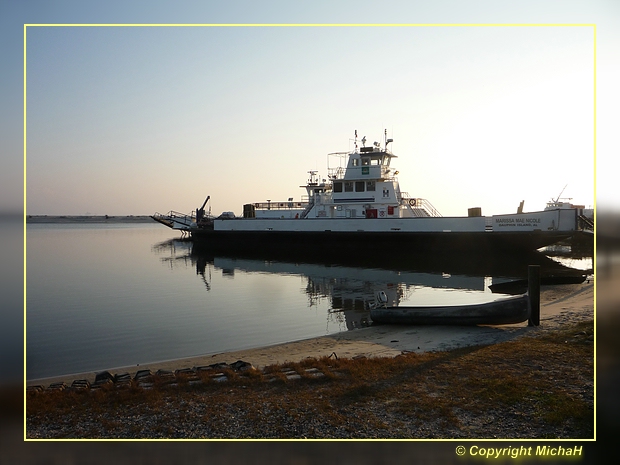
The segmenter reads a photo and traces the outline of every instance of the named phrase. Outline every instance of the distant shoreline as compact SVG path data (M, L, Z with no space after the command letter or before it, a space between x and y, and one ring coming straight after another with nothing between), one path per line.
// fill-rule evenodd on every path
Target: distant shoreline
M26 220L26 224L35 223L149 223L154 221L149 215L129 215L125 216L105 215L64 215L60 216L50 215L27 215Z

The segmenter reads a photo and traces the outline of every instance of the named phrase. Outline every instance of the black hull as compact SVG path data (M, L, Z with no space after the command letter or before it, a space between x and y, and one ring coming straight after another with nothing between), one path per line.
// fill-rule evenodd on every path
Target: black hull
M516 253L532 251L570 237L570 233L544 231L512 233L494 232L347 232L323 231L319 232L257 231L219 231L211 229L199 229L191 232L192 237L198 241L207 241L212 250L224 252L251 253L257 250L275 253L303 248L306 252L327 253L337 255L355 253L384 255L388 253L405 254L411 253L430 252L436 255L462 253L470 254L505 253Z
M527 278L528 265L536 265L540 267L542 279L548 276L583 276L583 272L565 266L536 251L511 253L507 251L482 254L471 251L462 251L450 254L437 254L432 249L408 254L394 253L390 248L386 253L384 248L379 249L380 253L376 251L368 252L364 249L353 251L331 251L327 253L321 253L301 247L283 248L273 251L266 251L258 247L253 247L251 251L239 252L232 250L221 251L221 247L214 247L212 241L189 239L172 240L191 243L190 255L203 270L207 263L212 263L216 257L222 257L245 260L271 261L301 264L317 264L325 266L338 266L383 269L395 271L476 276L489 276L516 279ZM526 289L510 294L523 294Z
M522 323L530 318L530 304L528 295L523 295L487 303L468 305L442 306L382 307L371 309L370 315L374 323L421 325L498 325Z

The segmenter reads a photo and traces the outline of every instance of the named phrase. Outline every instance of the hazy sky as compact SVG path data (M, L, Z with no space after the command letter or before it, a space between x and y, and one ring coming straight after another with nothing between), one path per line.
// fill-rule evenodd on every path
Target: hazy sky
M513 212L523 199L527 211L539 210L566 186L563 196L590 207L594 202L594 31L592 26L439 27L110 27L28 26L27 33L27 213L31 214L149 214L171 210L192 211L210 194L213 213L230 210L240 215L243 203L301 197L309 169L327 175L328 152L348 150L355 130L370 141L382 140L384 128L392 139L402 191L427 199L444 215L466 215L468 207L481 207L484 214ZM435 2L421 6L419 2L386 2L383 9L364 2L298 2L297 8L281 2L230 2L227 7L215 2L181 2L175 12L166 8L169 2L129 2L129 8L76 7L80 2L41 2L42 9L23 18L25 23L428 23L594 23L620 11L612 2L546 2L536 2L539 14L524 13L526 8L497 7L497 2ZM598 53L599 67L618 74ZM598 121L600 138L601 110L608 110L599 103ZM598 29L599 48L605 30Z

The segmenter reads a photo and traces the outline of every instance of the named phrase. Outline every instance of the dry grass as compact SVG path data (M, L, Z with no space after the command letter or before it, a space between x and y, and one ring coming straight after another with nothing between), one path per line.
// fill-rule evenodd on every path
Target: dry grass
M403 437L436 438L592 438L594 434L593 383L593 325L591 321L573 325L564 330L492 345L473 347L446 352L404 355L393 358L371 359L307 359L302 362L268 367L263 371L225 372L230 380L222 383L205 376L202 383L180 382L173 386L156 382L152 390L133 386L121 389L112 387L96 391L44 392L27 394L27 430L29 437L159 437L312 438ZM289 381L282 369L294 370L301 378ZM316 377L306 370L316 368L324 376Z

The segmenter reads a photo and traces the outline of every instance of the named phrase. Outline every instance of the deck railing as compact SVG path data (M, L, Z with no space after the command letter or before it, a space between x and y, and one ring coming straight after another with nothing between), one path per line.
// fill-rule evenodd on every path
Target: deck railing
M400 200L402 205L408 205L412 209L414 216L421 216L440 217L442 216L438 210L427 200L422 198L413 198L409 197L407 193L401 193Z
M307 201L283 201L285 202L279 201L281 202L258 202L253 204L256 209L269 210L284 210L299 209L303 209L307 207L308 203Z

